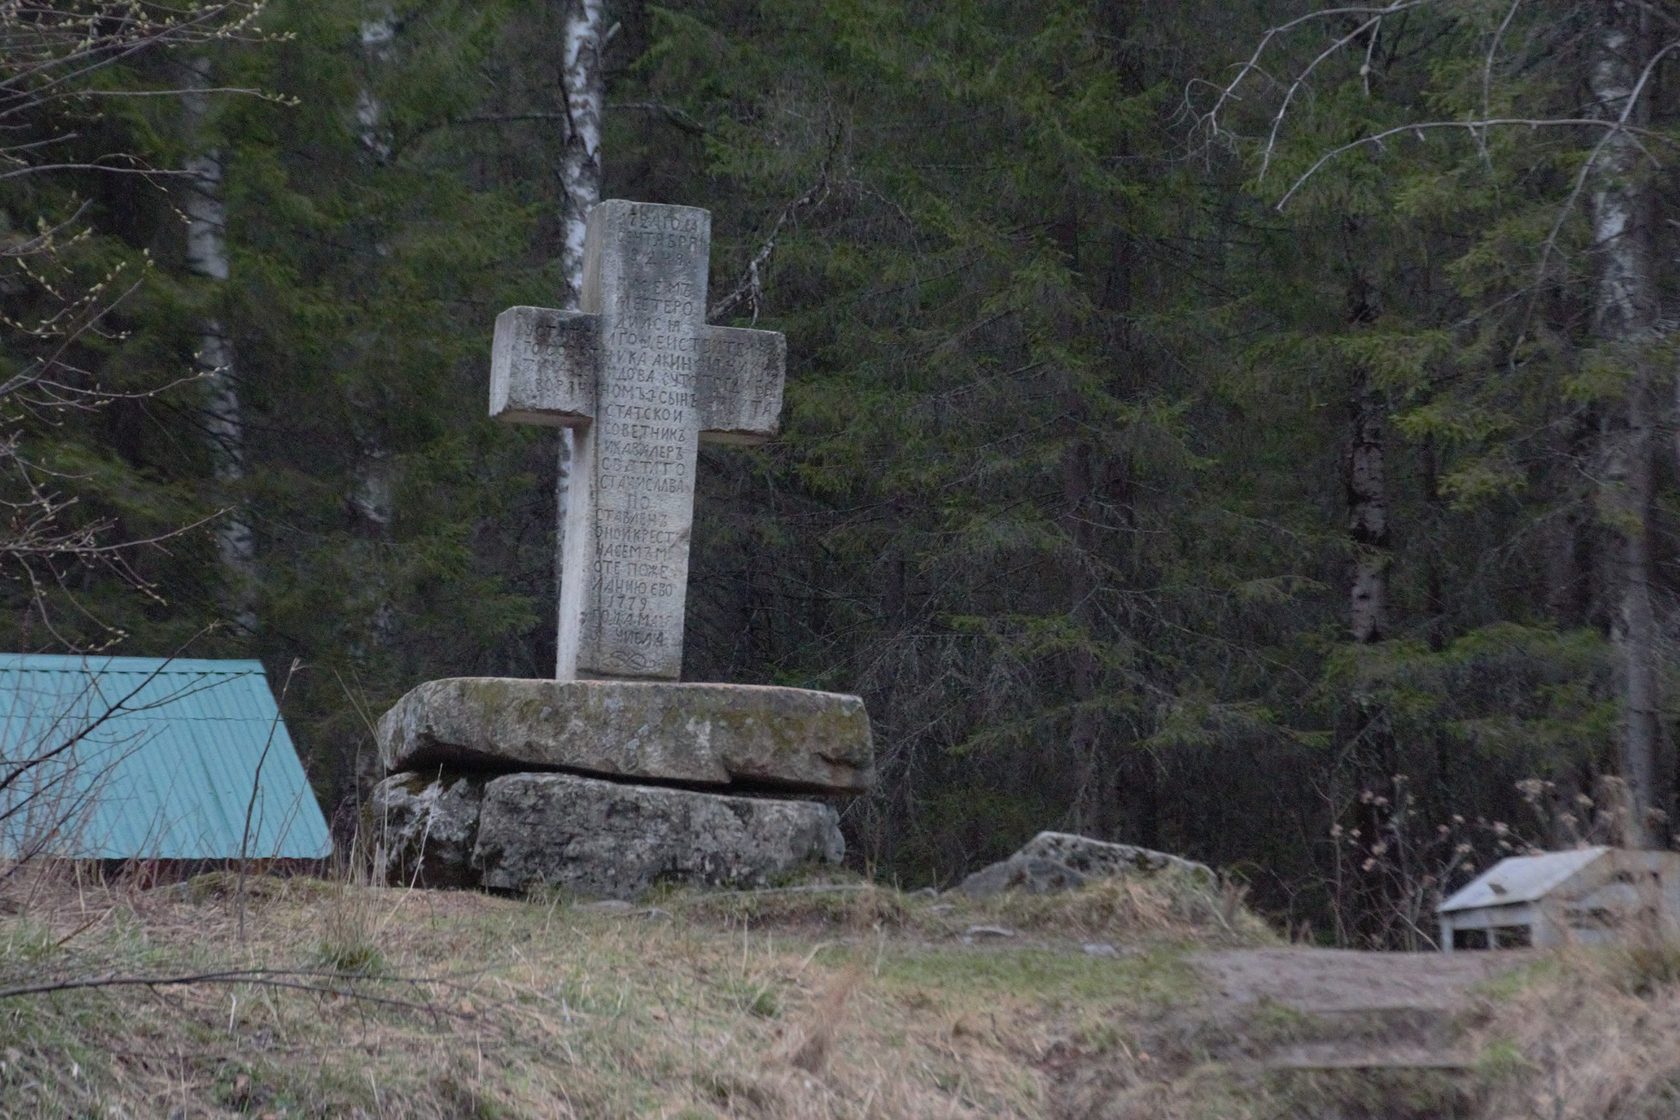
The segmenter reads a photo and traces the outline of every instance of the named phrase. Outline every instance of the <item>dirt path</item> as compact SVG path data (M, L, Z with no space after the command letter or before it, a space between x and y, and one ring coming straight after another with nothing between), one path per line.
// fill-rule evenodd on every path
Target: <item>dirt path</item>
M1387 953L1301 948L1209 952L1193 955L1192 962L1212 983L1217 1001L1230 1007L1268 1000L1308 1014L1332 1014L1340 1012L1423 1011L1454 1012L1468 1007L1474 986L1535 959L1527 952L1473 953Z
M1259 1056L1263 1064L1274 1069L1324 1070L1335 1069L1461 1069L1473 1067L1475 1056L1460 1044L1455 1020L1472 1006L1477 985L1535 959L1532 953L1388 953L1292 948L1212 952L1193 955L1192 964L1210 980L1210 1003L1204 1009L1217 1019L1237 1020L1266 1004L1281 1006L1306 1017L1311 1023L1297 1026L1296 1037L1280 1037Z

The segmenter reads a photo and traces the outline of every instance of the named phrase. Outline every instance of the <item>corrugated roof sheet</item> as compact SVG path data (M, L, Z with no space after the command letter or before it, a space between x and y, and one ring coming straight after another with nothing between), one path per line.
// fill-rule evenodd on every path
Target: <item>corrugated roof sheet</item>
M1535 901L1555 889L1609 851L1607 847L1599 846L1576 850L1504 859L1443 902L1439 908L1441 913Z
M246 854L254 858L321 858L331 853L328 828L275 703L260 661L0 654L0 851L9 856L49 854L78 858L223 859Z

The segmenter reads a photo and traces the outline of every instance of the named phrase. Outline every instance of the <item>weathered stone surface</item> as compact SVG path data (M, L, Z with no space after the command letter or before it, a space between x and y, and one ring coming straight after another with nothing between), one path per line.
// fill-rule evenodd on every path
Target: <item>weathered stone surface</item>
M1027 859L1015 856L982 869L965 878L959 888L970 897L987 897L1008 890L1016 890L1031 894L1039 894L1079 887L1087 881L1087 877L1055 860Z
M818 803L750 798L677 789L631 785L561 774L521 773L496 778L487 783L472 860L486 888L522 890L550 884L590 896L632 898L659 882L735 887L756 886L809 862L838 863L845 848L834 809Z
M965 878L958 888L971 897L985 897L1013 889L1036 894L1079 887L1092 879L1131 874L1154 874L1169 869L1213 877L1213 871L1205 865L1166 853L1138 847L1100 841L1078 835L1043 831L1009 858L982 869Z
M459 775L429 777L413 773L398 773L375 785L363 812L376 878L396 884L436 887L466 887L476 885L478 877L471 861L483 794L483 780Z
M580 312L514 307L498 317L492 354L490 415L507 421L567 426L576 429L565 527L556 675L676 680L680 667L697 450L700 442L758 443L775 434L782 402L786 347L779 333L706 325L710 214L697 208L607 199L588 214Z
M1015 854L1020 857L1055 860L1087 876L1099 877L1132 873L1152 873L1170 869L1213 877L1213 872L1207 865L1167 853L1135 846L1101 841L1074 834L1046 831L1038 834Z
M597 412L595 373L601 347L601 317L570 311L520 306L507 309L496 319L491 366L490 416L504 421L554 426L580 426Z
M873 778L871 737L867 715L858 697L806 690L744 685L609 681L547 681L494 678L450 678L422 684L403 697L379 722L380 757L388 771L427 770L437 767L510 771L554 768L613 776L711 785L852 793L867 790Z

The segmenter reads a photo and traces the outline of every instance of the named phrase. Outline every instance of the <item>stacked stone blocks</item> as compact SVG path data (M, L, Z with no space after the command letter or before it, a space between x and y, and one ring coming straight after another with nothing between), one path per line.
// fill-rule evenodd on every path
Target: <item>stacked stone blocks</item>
M856 795L872 782L872 747L868 718L858 697L817 691L740 685L454 678L424 683L402 698L378 724L380 758L389 775L375 789L367 809L378 869L390 882L522 891L549 885L592 896L631 898L662 881L715 886L762 886L807 864L836 864L844 852L836 811L823 802L788 795Z
M497 319L491 359L490 414L499 421L569 428L575 435L557 563L561 571L555 680L451 678L413 688L380 722L377 735L386 776L368 804L379 867L394 881L521 890L546 883L590 894L627 897L665 880L712 885L759 884L809 861L836 862L844 850L834 809L793 795L850 795L866 790L872 778L870 726L859 698L825 692L743 685L679 683L698 444L753 444L775 436L782 402L787 347L782 334L706 323L710 214L697 208L610 200L589 213L580 309L510 308Z

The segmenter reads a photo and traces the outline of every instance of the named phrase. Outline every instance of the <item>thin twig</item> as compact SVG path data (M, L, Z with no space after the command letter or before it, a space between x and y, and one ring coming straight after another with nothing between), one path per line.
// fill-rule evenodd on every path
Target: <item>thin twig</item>
M251 793L246 808L240 850L240 860L237 889L238 939L242 945L245 940L246 891L249 863L249 845L253 817L260 790L260 775L271 749L281 721L280 704L284 703L291 681L301 665L299 660L294 658L286 676L266 740L253 774Z
M710 892L714 897L755 897L798 894L846 893L877 890L876 885L871 883L846 883L844 884L809 884L779 887L716 891Z

